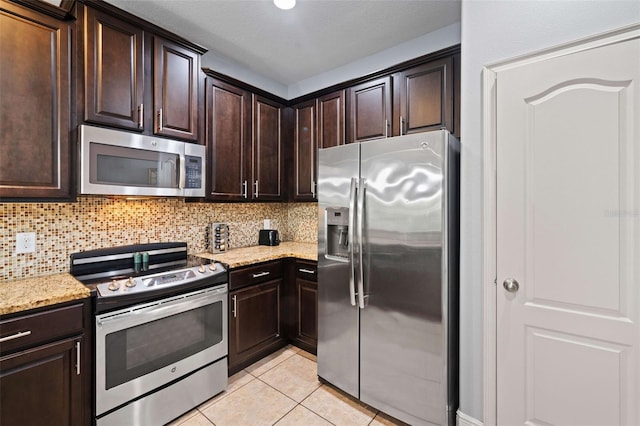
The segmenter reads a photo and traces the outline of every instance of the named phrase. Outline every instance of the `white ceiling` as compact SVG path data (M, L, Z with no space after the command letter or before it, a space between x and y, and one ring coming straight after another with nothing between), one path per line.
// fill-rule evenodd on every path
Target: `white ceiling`
M460 0L298 0L296 8L286 11L277 9L271 0L107 0L116 6L207 48L213 53L257 74L287 86L339 67L460 21Z

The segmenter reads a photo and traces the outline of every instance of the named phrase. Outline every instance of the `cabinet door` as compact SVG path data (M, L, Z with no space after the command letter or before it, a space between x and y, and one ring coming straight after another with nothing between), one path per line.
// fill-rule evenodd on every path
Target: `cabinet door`
M251 94L233 86L211 78L206 78L206 141L209 161L207 171L209 175L208 179L207 198L211 199L234 200L243 200L248 198L249 184L247 175L251 166L250 149L251 127Z
M296 280L297 306L297 315L298 319L297 323L296 338L299 342L303 343L305 349L315 354L317 349L317 283L297 278Z
M38 347L0 358L0 425L74 425L83 424L81 378L77 355L79 351L76 345L80 344L81 339L70 339Z
M394 126L394 135L399 135L438 130L444 127L454 133L453 108L454 110L453 58L449 57L412 68L399 73L397 84L393 85L399 96L399 111L395 111Z
M391 89L392 91L391 77L384 77L355 86L349 89L349 114L347 143L388 137L391 136L392 102Z
M282 280L278 279L262 284L245 288L230 293L229 313L229 370L232 371L240 365L247 365L270 352L282 342L280 327L280 295Z
M282 152L281 129L281 114L282 106L279 104L257 95L253 95L253 114L254 118L253 129L253 176L252 180L253 188L252 198L256 200L283 200L284 196L281 183L282 179Z
M69 24L4 1L0 1L0 95L2 99L0 107L0 197L15 198L70 198L72 194L70 156L70 29Z
M316 196L315 190L316 184L316 157L317 151L316 128L316 103L314 99L297 105L293 107L294 115L294 168L293 191L293 197L295 201L313 201Z
M85 25L86 33L85 56L85 120L93 122L135 130L144 130L143 105L144 82L143 51L143 32L140 28L85 6Z
M156 36L154 55L154 134L191 140L198 140L198 89L199 55L194 52L176 44Z
M344 137L345 129L344 125L345 115L345 91L341 90L336 92L328 94L318 98L317 103L317 120L318 148L324 148L336 146L344 144Z

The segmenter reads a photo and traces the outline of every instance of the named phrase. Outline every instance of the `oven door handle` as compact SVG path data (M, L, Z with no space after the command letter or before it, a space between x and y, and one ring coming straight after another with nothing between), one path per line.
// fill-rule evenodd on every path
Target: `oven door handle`
M169 300L158 302L145 306L139 307L135 307L126 311L112 315L108 315L104 318L97 318L96 321L99 327L113 322L120 321L143 314L152 316L144 323L177 313L185 312L185 310L194 309L221 300L220 295L229 293L226 287L221 289L209 290L202 293L186 296L178 296ZM185 305L189 305L189 309L185 309Z

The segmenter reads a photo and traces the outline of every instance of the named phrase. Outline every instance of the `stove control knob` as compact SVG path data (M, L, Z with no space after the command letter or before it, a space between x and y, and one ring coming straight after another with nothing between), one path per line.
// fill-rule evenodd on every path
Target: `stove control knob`
M216 262L213 262L209 264L209 268L211 271L215 271L217 268L216 264L214 263Z
M117 291L120 287L120 283L116 280L114 280L109 284L108 289L112 291Z
M204 265L200 265L198 269L198 272L203 273L205 273L206 270Z
M136 286L136 283L134 279L130 277L130 279L129 277L125 283L125 286L131 288Z

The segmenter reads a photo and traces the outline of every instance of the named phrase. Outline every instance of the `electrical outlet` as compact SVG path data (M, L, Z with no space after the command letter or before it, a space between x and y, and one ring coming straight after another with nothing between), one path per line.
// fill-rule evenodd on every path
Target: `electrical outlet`
M23 233L16 233L16 254L27 253L31 253L35 252L36 246L36 232L27 232Z
M270 219L264 219L263 224L263 229L271 229L271 223Z

